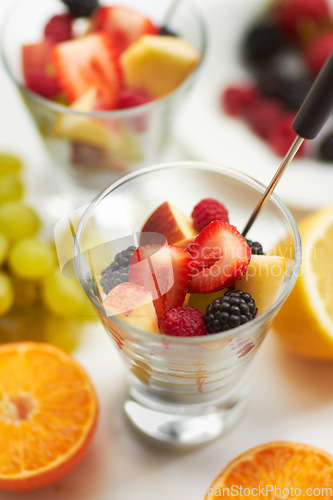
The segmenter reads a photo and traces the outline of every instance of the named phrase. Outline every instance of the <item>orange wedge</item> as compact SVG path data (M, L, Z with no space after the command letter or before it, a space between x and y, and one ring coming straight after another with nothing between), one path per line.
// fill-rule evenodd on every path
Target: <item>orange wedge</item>
M298 498L298 497L327 499L332 498L333 490L333 456L327 452L313 446L293 442L277 441L264 444L251 449L243 453L229 463L208 489L205 500L210 500L229 496L241 499L254 500L263 497L269 500Z
M4 343L0 348L0 489L16 491L30 490L44 486L58 479L71 470L83 458L89 447L97 422L98 406L95 390L85 370L69 355L57 348L45 343L32 342Z

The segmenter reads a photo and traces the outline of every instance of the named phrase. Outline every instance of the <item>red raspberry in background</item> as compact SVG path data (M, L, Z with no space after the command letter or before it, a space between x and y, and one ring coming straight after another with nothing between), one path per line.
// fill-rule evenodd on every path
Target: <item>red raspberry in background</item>
M199 232L210 223L214 220L220 220L224 222L229 222L228 212L225 206L217 200L211 198L207 198L200 201L194 208L191 215L193 220L194 228Z
M52 17L46 25L44 31L44 36L51 40L55 43L63 42L72 39L72 16L66 14L63 15L56 15Z
M333 31L328 32L324 32L319 35L307 48L305 52L305 58L307 62L309 68L313 75L317 75L328 57L333 50Z
M259 98L259 94L257 90L254 86L248 85L241 85L237 86L230 86L223 90L221 94L221 106L227 114L236 117L242 116L247 109Z
M278 26L287 34L293 36L297 36L301 31L303 26L305 27L309 25L318 25L329 18L330 11L328 0L277 0L273 8L272 15L276 21Z
M137 89L122 89L119 94L118 103L118 108L122 109L129 108L142 105L152 101L154 98L153 96L147 93Z
M160 326L163 333L167 335L189 337L205 335L207 334L204 322L204 316L196 307L174 307L165 312L160 321Z
M249 108L246 117L249 124L252 129L262 138L266 139L270 133L270 131L274 125L280 118L282 116L283 110L281 105L278 101L271 99L262 99Z
M26 84L27 88L40 95L44 97L49 99L54 98L59 94L60 90L57 82L55 78L51 76L40 70L26 70L25 75Z
M276 122L275 126L271 128L268 138L268 141L271 147L276 154L282 157L285 156L296 137L296 133L293 129L292 126L295 115L289 113L280 117L280 119ZM304 152L303 146L298 150L297 156L301 156Z

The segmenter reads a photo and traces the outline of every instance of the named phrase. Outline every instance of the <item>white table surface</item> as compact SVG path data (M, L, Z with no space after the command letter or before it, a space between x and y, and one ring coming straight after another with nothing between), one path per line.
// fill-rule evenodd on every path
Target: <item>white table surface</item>
M135 434L125 420L121 407L124 388L121 362L115 347L98 323L86 328L81 346L75 354L87 369L97 389L101 410L97 432L90 452L80 465L60 481L41 490L24 494L0 492L0 500L190 500L202 499L211 482L229 460L248 448L272 440L290 440L313 444L333 452L333 364L308 361L291 356L284 351L270 332L256 358L253 365L253 380L251 396L245 414L238 424L226 435L206 446L189 452L176 452L164 451L146 442ZM38 137L16 92L0 65L0 150L6 149L19 152L27 161L28 172L41 170L47 160ZM0 21L6 7L12 0L0 0ZM185 157L174 147L169 155ZM204 5L221 0L205 0L201 6L204 11Z

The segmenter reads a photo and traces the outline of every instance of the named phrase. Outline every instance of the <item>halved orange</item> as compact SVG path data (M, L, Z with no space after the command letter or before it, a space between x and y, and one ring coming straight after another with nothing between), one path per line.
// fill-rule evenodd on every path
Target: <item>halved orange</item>
M210 500L225 497L236 497L240 499L254 500L263 497L270 499L288 499L302 497L312 497L328 499L332 499L333 489L333 456L327 452L316 447L304 444L285 441L276 441L260 445L244 452L230 462L207 490L205 500Z
M16 491L26 491L44 486L58 479L71 470L83 457L87 451L97 424L98 406L96 393L88 375L81 365L70 355L57 348L45 343L31 342L19 342L0 345L0 489Z

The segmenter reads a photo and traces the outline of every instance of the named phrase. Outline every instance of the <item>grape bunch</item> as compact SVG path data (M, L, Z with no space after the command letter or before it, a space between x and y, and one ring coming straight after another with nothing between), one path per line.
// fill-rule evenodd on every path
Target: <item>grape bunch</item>
M38 212L24 201L23 165L20 159L8 153L0 153L0 341L29 340L49 341L71 351L76 345L82 321L93 319L95 315L77 280L64 277L59 268L53 241L44 241L39 235L42 228Z

